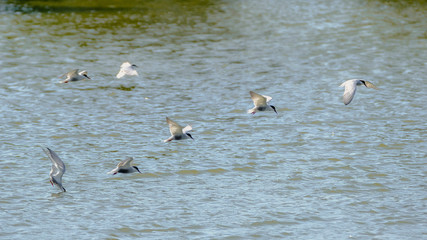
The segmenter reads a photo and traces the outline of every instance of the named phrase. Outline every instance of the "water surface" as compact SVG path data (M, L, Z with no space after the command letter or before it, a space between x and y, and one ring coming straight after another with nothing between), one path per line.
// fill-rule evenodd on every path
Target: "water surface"
M0 3L0 88L1 150L0 169L1 213L0 238L9 239L77 239L284 239L421 239L426 237L426 122L427 30L427 6L424 2L382 1L177 1L86 1L8 1ZM62 179L67 193L60 193L49 184L50 161L40 148L51 147L65 161L67 172ZM363 78L376 84L380 90L359 88L351 104L345 106L340 100L343 90L338 87L345 79ZM194 141L163 143L169 136L165 116L183 125L192 124ZM271 96L279 114L268 112L249 115L245 111L252 108L249 90ZM106 175L124 156L133 156L142 174ZM59 76L75 68L87 70L91 80L59 85ZM123 60L138 64L139 77L114 79Z

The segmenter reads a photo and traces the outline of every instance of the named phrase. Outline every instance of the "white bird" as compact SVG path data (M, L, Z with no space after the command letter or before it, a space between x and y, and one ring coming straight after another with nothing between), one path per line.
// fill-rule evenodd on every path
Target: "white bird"
M174 140L180 140L190 138L194 140L190 133L187 132L192 130L192 127L189 125L183 128L178 124L167 117L166 116L166 120L169 126L170 131L171 135L172 136L167 139L163 141L166 142L168 142Z
M345 89L343 95L343 101L345 105L348 105L352 100L356 92L358 84L359 85L365 85L365 87L369 88L378 89L375 85L368 81L361 79L352 79L344 82L339 86L341 87L345 87Z
M248 113L254 114L258 111L265 111L272 110L277 114L276 108L272 105L269 105L268 103L272 98L273 97L258 94L252 91L250 91L250 96L254 103L254 108L248 110Z
M50 174L50 181L53 187L55 184L58 188L64 192L66 192L66 190L62 185L62 177L65 172L65 165L63 162L54 151L48 148L43 148L44 151L48 156L52 162L52 164Z
M76 69L74 70L62 75L61 77L65 76L66 74L66 79L59 82L62 83L67 83L71 81L78 81L84 79L91 79L91 78L87 76L87 71L85 70L80 72L78 71L80 70Z
M141 173L137 166L131 166L132 160L133 162L133 157L127 157L127 158L119 163L116 168L109 172L108 173L108 174L112 174L114 175L118 173L130 173L137 172Z
M125 76L126 75L134 76L138 76L136 69L137 66L128 62L125 62L121 65L119 73L115 76L118 78L121 78Z

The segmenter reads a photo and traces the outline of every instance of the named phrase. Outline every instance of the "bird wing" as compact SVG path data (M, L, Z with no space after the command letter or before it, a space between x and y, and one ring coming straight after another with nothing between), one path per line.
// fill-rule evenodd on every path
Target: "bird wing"
M166 116L166 120L169 126L170 131L171 135L178 135L183 133L183 128L178 124L167 117Z
M136 70L134 69L133 65L128 62L124 62L123 64L122 62L121 68L119 72L116 77L119 78L121 78L126 75L137 76L138 74Z
M74 76L78 75L78 73L79 69L75 69L67 73L67 77L70 78Z
M52 182L60 189L64 192L66 192L65 188L62 185L62 177L65 172L65 165L62 161L54 151L48 148L45 149L43 148L44 151L48 156L52 162L51 170L50 172L50 176L51 182Z
M127 73L129 75L134 76L138 76L138 74L136 70L132 67L128 69L126 70L128 70Z
M266 105L267 101L267 98L262 95L256 93L252 91L250 91L250 94L252 99L254 103L254 106L257 107L261 106Z
M378 89L375 85L368 81L364 80L365 84L366 87L371 88L378 90Z
M71 74L74 72L78 71L78 69L73 69L75 70L70 71L59 76L59 78L62 78Z
M345 105L348 105L352 100L356 92L357 86L357 81L355 80L348 80L346 81L339 86L341 87L345 87L345 89L343 95L343 101Z
M116 75L116 78L121 78L126 75L126 72L122 69L124 68L120 69L119 73Z
M114 174L118 172L119 168L117 166L116 168L107 173L108 174Z
M185 133L192 130L192 127L189 125L188 125L182 129L182 132Z
M130 66L128 67L124 69L123 69L125 73L126 74L132 76L138 76L138 74L136 70L135 70L133 66Z
M120 162L117 166L118 168L120 167L124 167L126 168L131 167L131 162L133 161L133 157L126 157L126 159Z
M48 148L43 148L44 151L48 156L52 162L52 167L51 172L53 176L61 178L63 174L64 174L66 170L65 165L63 162L54 151Z
M128 62L124 62L121 64L121 68L127 68L133 66Z
M266 97L266 103L267 103L272 100L272 97L264 95L262 95L265 99Z

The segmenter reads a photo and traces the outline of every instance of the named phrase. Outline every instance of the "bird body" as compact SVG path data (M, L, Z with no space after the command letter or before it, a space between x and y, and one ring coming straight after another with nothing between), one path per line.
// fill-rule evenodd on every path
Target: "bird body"
M368 88L378 89L375 85L368 81L361 79L351 79L342 83L340 86L345 88L343 95L343 103L346 105L348 105L352 100L353 99L357 89L357 86L363 85Z
M272 105L269 105L268 103L272 98L273 97L258 94L252 91L249 92L254 104L254 108L248 110L248 113L254 114L258 111L267 111L271 110L275 112L277 114L276 108Z
M64 192L66 192L66 190L62 185L62 177L66 170L65 165L63 162L54 151L48 148L43 148L44 152L48 155L49 159L52 161L52 165L50 173L50 181L53 187L55 184L58 188Z
M121 78L125 76L125 75L134 76L138 76L136 69L137 66L128 62L125 62L121 65L119 73L115 76L118 78Z
M79 72L79 70L77 69L74 70L69 72L61 76L65 76L66 74L66 79L62 81L59 82L62 83L67 83L71 81L77 81L85 79L89 79L91 78L87 76L87 72L86 70Z
M112 174L114 175L118 173L130 173L137 172L141 173L137 166L132 166L131 164L133 160L133 157L127 157L127 158L119 163L116 168L109 172L108 174Z
M189 124L185 127L184 128L178 124L167 117L166 116L166 120L169 126L169 128L171 135L172 136L167 139L163 141L166 142L168 142L174 140L181 140L189 138L193 139L190 133L187 133L192 130L192 128Z

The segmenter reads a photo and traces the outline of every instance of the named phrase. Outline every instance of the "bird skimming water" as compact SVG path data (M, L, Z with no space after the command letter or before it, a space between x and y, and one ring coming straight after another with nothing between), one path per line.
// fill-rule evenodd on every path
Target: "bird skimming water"
M167 139L163 141L166 142L168 142L174 140L180 140L190 138L194 140L191 134L187 132L192 131L192 127L189 125L188 125L185 127L184 128L178 124L167 117L166 116L166 120L169 126L170 131L171 135L172 136Z
M79 72L79 70L77 69L74 70L69 72L61 76L62 77L66 75L66 79L59 82L62 83L67 83L71 81L77 81L85 79L91 79L91 78L87 76L87 72L86 70Z
M276 108L272 105L269 105L268 103L272 98L273 97L258 94L252 91L249 92L254 104L254 108L248 110L248 113L254 114L258 111L265 111L272 110L277 114Z
M359 85L363 85L368 88L378 89L375 85L368 81L361 79L352 79L344 82L339 86L345 88L343 95L343 101L345 105L348 105L352 100L356 92L358 84Z
M50 181L53 187L55 184L61 191L66 192L66 190L62 185L62 177L65 172L65 165L63 162L54 151L48 148L43 148L44 151L48 156L52 163L50 174Z
M121 78L125 76L125 75L134 76L138 76L136 69L137 66L128 62L125 62L121 65L119 73L115 76L118 78Z
M137 166L132 166L131 164L133 160L133 157L127 157L127 158L119 163L116 168L109 172L108 174L112 174L114 175L118 173L130 173L137 172L141 173Z

